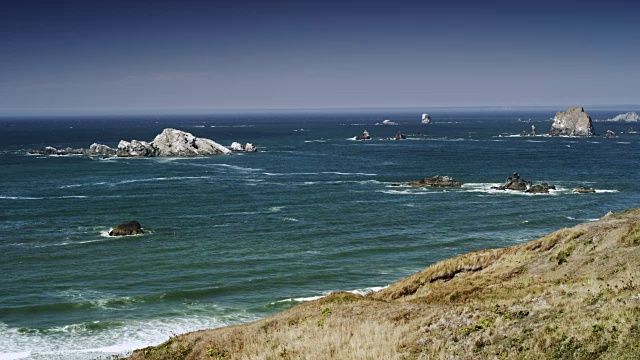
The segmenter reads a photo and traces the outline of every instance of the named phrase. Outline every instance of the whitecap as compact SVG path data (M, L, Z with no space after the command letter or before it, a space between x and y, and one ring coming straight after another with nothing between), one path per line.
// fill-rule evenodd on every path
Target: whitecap
M384 194L403 195L423 195L436 194L439 193L434 191L430 192L425 190L419 189L421 190L415 189L407 189L405 190L380 190L377 192L386 193Z
M213 164L210 166L215 166L224 167L236 170L243 171L253 172L258 171L263 171L263 169L255 168L243 167L235 165L227 164Z
M616 193L620 192L618 190L604 189L595 189L596 193Z
M299 220L294 218L293 218L286 217L281 219L284 221L299 222Z
M629 142L625 142L624 142L619 141L615 143L619 144L632 144Z
M271 212L277 212L281 211L284 207L285 206L273 206L275 207L270 207L269 210Z
M28 351L24 351L26 352L20 352L6 353L0 352L0 360L16 360L26 358L30 356L32 352Z

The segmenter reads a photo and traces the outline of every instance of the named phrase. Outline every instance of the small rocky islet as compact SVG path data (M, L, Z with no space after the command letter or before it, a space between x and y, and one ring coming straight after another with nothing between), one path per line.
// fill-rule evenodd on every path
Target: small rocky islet
M127 236L144 234L141 224L137 221L134 220L127 223L120 224L114 227L113 229L109 231L108 236Z
M96 155L126 157L183 157L206 156L225 154L230 154L234 152L257 152L256 147L250 143L243 145L237 142L232 143L231 147L228 148L212 140L205 138L199 138L187 132L170 128L166 128L150 142L135 140L129 141L121 140L116 149L110 147L106 145L94 143L87 149L82 148L78 149L69 148L59 149L49 146L43 148L30 150L28 154L41 155Z

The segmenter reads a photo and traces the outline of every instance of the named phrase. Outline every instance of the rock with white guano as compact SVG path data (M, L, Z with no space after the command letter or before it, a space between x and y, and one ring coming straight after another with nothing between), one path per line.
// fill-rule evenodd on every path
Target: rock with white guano
M554 118L549 134L553 136L592 136L595 132L592 123L591 117L586 113L582 107L569 107L566 112L558 112Z

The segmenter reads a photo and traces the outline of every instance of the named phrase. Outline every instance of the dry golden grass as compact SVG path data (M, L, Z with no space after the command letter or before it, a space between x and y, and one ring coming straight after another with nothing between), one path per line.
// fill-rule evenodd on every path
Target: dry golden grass
M131 359L482 359L638 359L640 352L640 246L640 208L567 229L563 229L537 240L522 245L474 252L436 263L419 273L402 280L379 292L366 297L345 293L336 293L320 300L303 304L265 319L245 325L195 332L176 337L161 345L136 351Z

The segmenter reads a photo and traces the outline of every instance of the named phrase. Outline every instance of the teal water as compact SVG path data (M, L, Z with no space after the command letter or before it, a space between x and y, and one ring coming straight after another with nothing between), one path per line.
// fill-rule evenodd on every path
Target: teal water
M630 125L595 122L598 134L610 129L620 134L617 139L528 137L514 136L532 125L517 118L532 119L539 133L549 131L551 112L433 112L434 125L419 125L420 114L406 111L389 113L363 112L336 113L232 114L172 117L0 118L0 359L91 359L163 342L173 334L255 320L336 290L367 293L416 272L441 259L481 248L508 246L532 240L557 229L596 219L611 211L619 211L640 205L640 188L637 184L640 135L621 134ZM177 128L228 145L233 141L252 142L264 152L200 158L108 159L84 156L47 157L26 155L28 149L47 145L85 147L96 141L115 147L120 139L150 140L165 127ZM556 185L558 190L546 196L489 190L516 170L526 178ZM439 174L452 176L466 183L457 189L420 189L391 187L392 183L405 182ZM144 235L120 238L105 236L112 226L137 219L147 231ZM407 135L424 133L404 141L380 140L401 130ZM577 195L571 190L579 184L597 188L596 194ZM361 142L349 139L366 129L377 139ZM606 119L623 111L589 113L596 119ZM375 126L386 118L398 122L400 126Z

